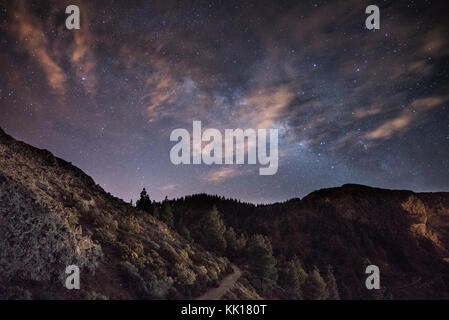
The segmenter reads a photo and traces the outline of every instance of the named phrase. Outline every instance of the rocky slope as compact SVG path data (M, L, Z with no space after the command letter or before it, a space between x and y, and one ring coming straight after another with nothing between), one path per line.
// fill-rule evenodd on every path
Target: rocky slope
M102 299L193 298L199 296L230 271L229 262L224 258L219 258L188 242L161 222L151 216L108 194L87 175L66 161L56 158L48 151L40 150L15 140L0 129L0 299L7 299L67 299ZM74 264L81 268L81 290L66 290L65 285L65 267Z

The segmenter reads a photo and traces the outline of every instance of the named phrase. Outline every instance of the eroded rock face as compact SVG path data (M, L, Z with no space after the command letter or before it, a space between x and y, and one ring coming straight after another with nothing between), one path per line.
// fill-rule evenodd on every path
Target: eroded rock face
M77 265L81 268L87 268L93 275L102 253L101 247L94 243L90 237L82 234L82 229L69 221L70 216L53 211L48 208L36 198L34 194L12 179L0 173L0 215L1 219L0 228L0 242L4 244L1 248L0 261L0 273L2 278L11 279L28 279L37 281L48 280L55 278L63 279L66 266L73 264Z
M0 279L43 281L58 279L62 282L64 278L66 266L75 264L93 274L98 263L102 256L102 250L100 245L94 243L90 237L82 232L82 227L74 221L74 217L78 215L75 208L66 207L67 203L61 202L58 196L64 197L65 193L62 189L68 181L68 173L63 174L61 169L57 165L57 161L48 151L41 151L15 141L4 133L0 132L0 206L0 240L2 244L0 258Z

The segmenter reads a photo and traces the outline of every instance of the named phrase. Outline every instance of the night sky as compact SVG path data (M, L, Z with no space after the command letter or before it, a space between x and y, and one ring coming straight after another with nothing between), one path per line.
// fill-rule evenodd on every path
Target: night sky
M34 146L45 149L81 168L106 190L125 200L136 199L142 187L147 187L151 198L157 200L204 192L255 202L281 201L294 197L302 197L313 190L350 183L418 191L449 191L449 19L441 1L175 1L71 1L0 1L0 126L9 134ZM279 170L275 176L259 176L259 165L193 165L175 166L170 161L169 152L174 143L169 141L171 130L184 127L191 132L193 120L201 120L204 128L279 128ZM65 8L71 4L79 5L81 13L81 30L67 30ZM367 30L365 9L370 3L380 6L380 30Z

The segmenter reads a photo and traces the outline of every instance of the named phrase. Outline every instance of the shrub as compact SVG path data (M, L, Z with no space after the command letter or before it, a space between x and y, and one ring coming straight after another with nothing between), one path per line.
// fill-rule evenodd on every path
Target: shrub
M186 265L182 264L176 264L174 267L174 272L176 277L181 284L188 285L193 285L197 278L195 273L189 268Z
M154 298L162 298L166 296L172 287L174 281L171 277L163 276L157 276L153 274L147 279L148 287L151 296Z
M149 291L145 281L141 276L137 268L129 262L125 261L120 263L120 273L124 281L129 285L136 288L138 293L144 298L149 296L150 295L150 291Z
M123 217L123 218L120 223L120 227L124 230L126 231L131 232L138 234L141 232L141 227L136 217L132 216L128 216L130 217Z

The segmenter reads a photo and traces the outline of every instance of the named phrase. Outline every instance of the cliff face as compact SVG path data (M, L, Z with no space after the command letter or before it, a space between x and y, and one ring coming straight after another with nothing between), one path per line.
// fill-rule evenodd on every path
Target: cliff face
M71 298L187 298L200 296L212 282L216 282L228 272L229 267L226 259L218 258L188 242L157 219L108 194L88 176L66 161L56 158L48 151L40 150L13 139L0 130L0 298L42 298L46 299ZM74 264L81 268L81 290L68 290L64 287L66 266Z

